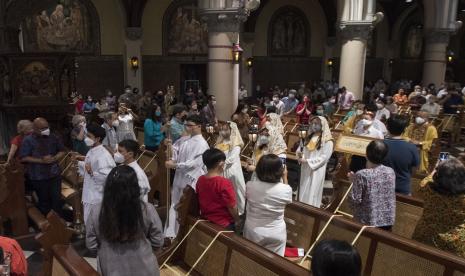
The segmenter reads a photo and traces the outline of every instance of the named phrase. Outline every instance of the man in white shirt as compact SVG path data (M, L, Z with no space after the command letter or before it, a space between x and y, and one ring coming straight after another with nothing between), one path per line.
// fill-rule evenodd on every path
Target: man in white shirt
M279 96L278 94L274 94L272 100L273 98L272 104L276 109L276 115L277 113L280 117L284 115L284 102L280 100Z
M376 103L377 109L375 117L375 119L383 121L389 119L390 115L390 114L389 110L385 107L385 101L384 99L382 100L378 100Z
M79 170L84 176L82 196L84 219L84 224L86 222L92 205L100 204L103 199L103 193L107 177L110 172L116 165L112 155L102 144L102 142L105 137L105 130L97 125L93 124L87 127L87 136L84 140L86 144L90 149L85 157L84 161L78 161Z
M242 84L240 87L239 91L238 92L238 98L239 100L243 100L243 99L248 97L248 91L246 90L244 85Z
M194 190L198 178L205 173L202 155L209 148L208 144L202 136L202 118L197 115L187 117L185 126L186 130L190 137L182 142L176 149L171 160L166 161L165 164L166 168L171 169L176 169L173 184L171 196L171 204L169 212L169 217L165 226L165 236L171 238L176 237L179 229L179 225L176 219L177 215L175 207L178 204L183 192L184 188L188 185L192 186Z
M353 103L355 99L353 93L349 91L347 91L346 87L342 87L340 90L340 93L338 97L338 104L342 110L347 110L351 109Z
M136 159L139 153L139 145L136 141L130 140L124 140L118 143L118 151L115 155L115 161L118 163L123 163L128 166L133 168L136 173L138 179L138 183L140 188L140 197L144 202L148 202L148 193L150 192L151 188L149 181L146 174L143 169L139 165Z
M354 130L354 134L356 135L374 138L379 139L384 139L384 134L374 126L374 122L373 113L369 112L366 112L366 113L362 115L362 119L358 122Z
M435 96L431 95L428 99L427 103L426 103L421 107L421 111L424 111L428 113L430 117L433 116L437 116L439 115L441 106L435 102L437 101L437 100Z

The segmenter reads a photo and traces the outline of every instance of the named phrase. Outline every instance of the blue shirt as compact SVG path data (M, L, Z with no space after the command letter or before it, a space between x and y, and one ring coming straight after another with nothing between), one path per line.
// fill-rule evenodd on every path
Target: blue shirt
M411 195L411 179L412 169L419 166L420 161L419 156L419 152L417 146L404 140L400 139L385 139L384 141L388 148L388 153L383 163L383 165L390 167L393 169L396 175L396 192L401 193L407 195Z
M86 101L83 106L83 111L85 112L89 112L96 108L96 107L95 103Z
M171 139L173 143L177 141L181 136L185 128L184 129L184 124L183 122L179 122L175 117L173 117L170 122L170 129Z
M54 156L60 152L65 150L63 144L56 136L52 134L49 136L44 136L33 134L25 137L21 146L19 154L20 158L31 157L38 158L42 158L48 155ZM61 172L58 162L50 164L26 163L27 171L31 180L45 180L53 178L59 176Z
M286 113L290 111L295 109L297 106L299 102L296 98L292 99L288 97L285 97L281 100L284 104L284 112Z
M153 147L159 146L164 137L164 136L161 130L162 126L161 122L156 122L149 118L145 120L144 125L144 143L146 146Z
M453 105L463 105L464 103L463 98L460 96L453 96L447 100L444 104L443 106L443 110L445 114L457 114L457 108L450 107Z

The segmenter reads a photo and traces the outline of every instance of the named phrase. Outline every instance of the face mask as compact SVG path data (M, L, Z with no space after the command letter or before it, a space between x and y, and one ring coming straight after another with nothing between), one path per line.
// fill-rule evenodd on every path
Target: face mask
M212 105L214 106L218 103L216 101L212 101Z
M119 152L117 152L114 154L114 158L115 162L119 164L124 163L125 160L123 155Z
M114 122L113 120L112 126L114 127L118 127L120 122L118 121L120 120L115 120Z
M376 103L377 108L379 109L383 109L384 106L383 105L378 103L377 105Z
M89 102L92 102L92 99L88 99Z
M263 135L261 136L260 136L258 140L258 144L259 146L264 145L269 143L269 137L264 135Z
M359 122L363 125L361 126L371 126L373 123L373 121L365 119L363 119Z
M161 116L161 112L160 111L156 111L155 114L155 116L160 117Z
M41 130L41 135L44 136L49 136L50 134L50 129L48 128L46 129L42 131Z
M292 99L296 98L295 97L295 95L293 94L289 94L289 98Z
M316 109L316 114L320 116L323 115L324 115L324 110L318 109L317 111Z
M421 91L423 92L420 94L425 95L428 93L426 91Z
M358 110L360 109L356 110L356 115L362 115L364 113L363 110Z
M86 122L81 122L79 125L84 128L86 127Z
M89 147L92 147L95 143L96 142L88 137L87 136L84 140L85 144Z
M381 94L380 92L379 97L384 98L384 94L382 92Z
M322 126L317 124L312 124L314 125L310 125L309 130L310 133L320 132L322 130Z
M330 99L329 102L333 104L335 103L335 99Z
M131 90L130 89L126 89L125 92L126 93L131 93Z
M248 109L246 108L244 109L242 109L242 113L247 113L248 111Z
M425 119L421 117L416 117L415 120L416 124L419 124L420 125L425 123Z
M181 117L181 121L185 122L184 121L186 120L187 116L188 115L184 115Z

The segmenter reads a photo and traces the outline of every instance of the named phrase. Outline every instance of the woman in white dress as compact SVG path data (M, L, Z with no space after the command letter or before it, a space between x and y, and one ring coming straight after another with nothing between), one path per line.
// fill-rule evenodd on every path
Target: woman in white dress
M245 182L242 170L240 157L241 149L244 145L243 141L237 126L235 122L227 122L220 125L220 133L215 147L225 153L226 157L224 173L224 177L230 180L234 187L239 215L244 214L245 202Z
M323 116L312 117L309 123L308 137L297 151L297 155L300 156L299 161L301 165L301 171L299 193L299 201L319 208L321 204L327 164L333 152L333 144L332 137L327 120Z
M125 104L121 103L118 110L118 118L119 124L117 128L117 132L118 142L129 139L129 140L133 140L137 141L134 131L134 120L138 120L138 117L131 109L127 108Z
M292 202L292 189L287 183L287 170L278 156L273 154L262 156L256 167L257 180L249 181L246 186L246 192L247 204L246 211L247 213L244 228L244 237L271 251L283 257L287 238L286 225L284 219L284 213L286 205Z

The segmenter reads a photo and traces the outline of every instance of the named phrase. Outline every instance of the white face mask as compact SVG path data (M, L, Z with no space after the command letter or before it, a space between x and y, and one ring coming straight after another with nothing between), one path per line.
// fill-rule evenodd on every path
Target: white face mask
M373 123L373 121L365 119L362 119L360 122L362 126L371 126Z
M81 122L79 125L84 128L86 127L86 122Z
M416 124L419 124L420 125L425 123L425 119L421 117L416 117L415 120Z
M119 164L124 163L125 160L123 155L119 152L117 152L114 154L114 158L115 162Z
M363 110L361 110L357 109L356 111L356 115L362 115L364 113Z
M333 104L335 103L335 99L330 99L329 102Z
M242 113L247 113L248 111L248 109L246 108L244 109L242 109Z
M119 120L115 120L114 122L113 120L112 126L114 127L118 127L120 123Z
M316 114L322 116L320 115L324 115L324 110L318 109L316 110Z
M48 128L46 129L41 131L41 135L44 136L49 136L50 134L50 129Z
M217 104L216 100L214 101L212 101L212 105L215 106Z
M383 109L384 105L378 103L377 105L376 103L377 108L379 109Z
M380 92L379 97L384 98L384 94L382 92L381 94Z
M88 137L87 136L84 140L85 144L89 147L92 147L95 143L96 142Z
M269 143L269 137L264 135L263 135L261 136L260 136L258 140L258 144L259 146L264 145Z
M278 101L279 103L279 98L275 97L274 96L273 101L277 103Z

